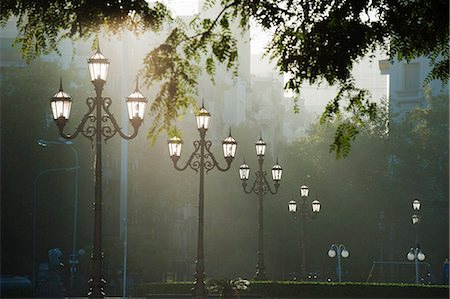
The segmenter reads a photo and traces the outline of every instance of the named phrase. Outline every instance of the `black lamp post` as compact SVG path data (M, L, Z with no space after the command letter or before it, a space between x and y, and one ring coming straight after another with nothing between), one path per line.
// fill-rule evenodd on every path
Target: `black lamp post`
M414 199L412 203L412 207L414 211L417 214L413 214L411 218L415 229L415 235L416 247L411 248L407 255L407 259L411 261L414 261L415 267L415 283L419 285L419 261L421 261L425 260L425 254L421 251L419 243L418 232L418 226L421 221L421 216L420 218L419 212L421 207L421 203L418 199Z
M290 201L288 207L290 213L300 220L301 224L300 230L301 236L300 235L301 243L300 241L301 246L302 262L300 269L302 279L304 279L306 275L306 264L305 233L305 222L315 218L319 214L321 206L320 202L316 199L312 201L310 209L308 206L307 200L309 195L309 187L303 184L300 188L300 193L302 200L299 207L294 199Z
M59 129L60 135L66 139L73 139L80 133L93 142L95 149L94 179L95 183L94 220L94 240L92 258L93 264L91 277L89 280L89 291L88 296L91 298L101 298L105 297L104 286L106 282L103 277L102 262L103 257L102 246L102 137L105 141L111 138L117 133L123 138L129 140L136 137L140 126L144 117L147 100L139 91L136 82L136 89L126 100L130 122L134 130L131 136L123 133L112 113L110 112L110 108L112 101L110 97L102 97L102 91L107 79L109 64L109 60L104 57L98 48L96 53L88 60L89 71L91 80L95 88L96 94L95 98L91 97L86 99L88 110L73 134L64 134L64 128L69 118L72 102L70 95L63 91L62 86L62 79L60 82L60 90L50 99L50 103L54 119Z
M264 252L264 243L263 208L263 198L266 193L277 194L282 174L282 168L278 163L278 158L276 163L272 168L272 178L274 182L275 190L272 190L266 178L266 171L263 170L263 166L266 144L261 137L256 143L256 153L258 157L259 170L255 171L255 180L250 190L247 190L247 181L249 177L250 167L244 162L240 167L239 172L244 192L248 194L254 193L258 195L259 207L259 220L258 224L259 240L259 245L257 255L256 273L254 277L255 280L268 280L265 273Z
M188 166L197 173L199 173L199 196L197 248L195 280L193 294L195 298L202 298L206 297L207 293L205 281L206 276L204 272L204 175L215 167L221 171L227 171L230 167L236 152L237 143L231 135L231 129L229 136L223 140L222 144L224 157L227 163L225 168L221 168L210 149L212 144L210 140L205 139L209 125L211 116L202 103L201 109L196 114L197 127L200 135L200 140L193 141L194 149L184 166L178 166L178 162L181 155L182 141L179 137L173 137L168 140L169 154L173 162L175 169L181 171L185 170Z

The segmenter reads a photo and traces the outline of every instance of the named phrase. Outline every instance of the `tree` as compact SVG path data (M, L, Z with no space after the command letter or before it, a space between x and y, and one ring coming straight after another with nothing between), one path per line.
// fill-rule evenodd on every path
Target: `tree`
M39 262L47 261L47 250L52 247L60 247L63 251L65 260L69 257L71 250L72 201L70 197L73 191L74 171L58 171L39 176L45 170L74 166L74 157L68 146L55 146L44 149L37 144L39 139L54 141L59 136L55 130L48 130L53 127L49 107L49 96L57 92L55 85L59 80L59 73L81 88L73 95L78 98L84 97L83 93L87 88L82 79L73 68L65 71L59 63L51 62L35 61L26 68L22 67L3 68L0 93L1 105L0 123L1 127L1 216L2 234L1 238L2 254L2 272L13 274L31 273L33 263L31 259L33 223L33 201L37 199L37 257ZM84 186L90 178L89 161L80 159L79 199L92 197L90 187L86 192ZM90 155L89 147L77 147L78 143L72 146L77 149L80 156ZM80 223L88 222L83 216L90 212L90 208L79 208ZM89 229L80 229L79 244L90 235ZM75 109L73 113L77 116L81 113Z
M379 47L393 59L407 60L424 55L430 58L433 68L426 80L439 79L445 82L449 79L449 27L442 24L448 24L449 1L350 0L342 1L287 0L281 1L205 0L205 11L217 5L221 8L214 19L198 16L187 25L178 20L174 21L166 7L158 2L113 0L109 1L52 0L47 2L6 0L1 3L0 24L4 25L7 20L14 16L18 17L17 25L20 31L15 43L20 44L24 56L29 60L55 49L62 38L87 38L102 31L108 34L114 34L126 28L138 33L149 30L160 31L165 23L169 22L167 38L161 45L150 51L144 61L143 75L147 85L158 83L160 90L152 104L151 111L155 118L149 133L153 138L165 129L171 136L177 133L174 122L190 106L195 106L195 101L197 78L201 72L200 63L204 63L206 71L213 78L216 63L225 64L227 68L236 71L238 58L236 39L231 29L234 22L243 30L248 30L251 20L274 33L266 51L277 63L279 71L289 73L291 77L284 87L299 94L303 82L315 83L326 82L340 87L340 93L324 111L324 118L333 118L342 107L357 118L360 125L373 121L375 110L368 100L367 92L356 87L351 78L352 64ZM340 155L342 147L357 134L356 123L339 127L332 149Z

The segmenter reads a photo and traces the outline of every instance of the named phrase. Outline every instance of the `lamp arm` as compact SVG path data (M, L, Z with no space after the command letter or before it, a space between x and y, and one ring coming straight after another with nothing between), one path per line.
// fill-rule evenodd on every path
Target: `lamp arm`
M208 172L214 168L214 166L218 168L217 169L223 172L224 172L230 169L233 158L229 157L226 157L227 166L224 168L221 167L216 159L214 155L210 150L211 144L213 144L209 140L205 142L205 149L207 153L205 154L205 158L211 158L212 162L206 169L206 172Z
M186 162L184 166L178 166L178 163L179 157L175 156L172 156L172 158L173 164L175 169L179 171L184 171L188 166L190 167L197 173L200 167L200 165L199 161L194 161L193 162L194 158L199 158L201 154L197 154L201 146L199 141L194 141L193 144L194 146L194 150Z
M140 126L142 122L139 118L135 118L131 121L133 128L133 133L128 135L123 132L121 127L118 124L114 116L110 111L109 108L112 102L111 98L106 97L102 99L102 106L106 113L106 115L102 117L102 120L105 121L108 119L110 120L113 126L114 130L113 130L108 126L102 127L102 134L105 138L105 142L112 137L117 133L124 139L129 140L133 139L137 136Z
M244 193L249 194L253 193L255 191L255 187L256 185L257 179L255 179L253 184L251 188L249 189L251 190L247 190L247 180L242 180L242 185Z
M272 189L269 183L266 178L266 172L263 173L265 174L261 177L263 177L263 181L268 191L273 195L275 195L278 191L278 189L280 185L278 181L277 180L274 184L275 190L272 190Z
M93 137L96 133L95 127L91 126L84 130L85 125L88 120L95 121L95 118L92 113L96 107L96 102L94 98L90 97L86 99L86 103L89 109L84 115L80 123L76 128L74 133L70 134L64 134L64 128L67 121L64 117L60 117L55 120L57 126L59 130L59 133L61 137L68 140L76 138L80 132L87 138L93 141Z

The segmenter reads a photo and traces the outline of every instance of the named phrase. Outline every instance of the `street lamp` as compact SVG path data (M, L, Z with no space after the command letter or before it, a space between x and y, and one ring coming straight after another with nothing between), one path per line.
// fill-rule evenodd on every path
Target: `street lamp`
M193 141L194 149L184 166L178 166L178 162L181 155L181 151L183 142L179 137L175 136L169 139L168 143L169 155L171 157L175 169L182 171L189 167L197 173L199 173L199 195L197 248L195 281L194 285L193 294L195 298L205 298L207 294L205 281L206 275L204 272L204 175L210 171L215 167L222 172L227 171L230 167L236 152L237 143L231 135L231 129L228 137L224 139L222 143L223 153L227 165L225 168L221 168L210 149L212 144L210 140L205 139L209 125L211 116L202 103L202 106L196 115L197 128L201 139Z
M102 244L102 137L106 141L118 133L124 139L129 140L136 137L140 126L143 120L145 108L147 101L145 97L136 89L126 100L130 122L134 130L132 134L128 135L122 132L121 128L110 111L112 100L108 97L102 97L103 88L106 83L109 66L109 60L102 55L98 47L96 53L88 59L88 64L90 77L95 89L96 94L95 98L91 97L86 99L88 110L83 117L80 123L73 134L64 134L64 127L69 119L72 102L70 95L63 91L61 78L60 83L60 89L50 100L53 117L59 130L60 135L66 139L74 139L80 133L91 141L95 149L94 166L95 195L94 208L94 241L92 258L93 264L91 277L89 281L89 291L88 296L91 298L101 298L105 297L104 286L106 282L103 278L102 259L103 259Z
M407 259L411 261L413 261L414 259L415 264L416 284L419 284L419 267L418 260L423 261L425 258L425 254L420 250L418 234L418 226L421 220L420 215L418 215L418 213L421 207L421 203L418 199L414 199L412 203L412 207L415 213L417 213L417 214L413 214L411 218L414 226L415 232L415 237L417 246L415 248L411 248L407 255Z
M78 193L79 171L79 162L78 153L76 149L72 146L73 142L69 140L61 141L49 141L40 139L37 144L45 148L49 145L69 145L70 149L71 149L75 156L75 163L76 169L74 190L73 205L73 220L72 243L72 251L69 262L71 266L70 271L70 288L73 292L75 282L75 278L77 270L78 258L78 253L76 248L77 238L77 226L78 204Z
M301 228L300 232L301 234L300 239L302 257L301 272L301 276L302 278L306 277L306 264L305 233L305 229L306 221L308 221L316 218L319 213L321 208L321 204L317 199L313 200L310 207L308 207L307 201L310 191L308 186L302 185L299 190L302 201L298 207L295 200L291 200L288 205L288 210L295 218L300 220L301 224Z
M341 265L341 257L346 258L349 256L349 252L342 243L338 246L334 244L332 244L328 252L328 256L331 258L334 258L337 254L338 264L338 270L337 268L339 282L342 282L342 277L341 279L342 274Z
M419 244L418 231L418 226L421 221L421 218L419 212L421 205L420 201L418 199L414 199L412 203L412 206L414 213L411 217L412 223L414 227L416 242L416 244Z
M409 261L413 261L414 260L415 265L416 283L418 286L419 282L419 261L421 261L425 260L425 255L420 249L419 245L416 246L418 247L412 248L410 250L407 254L407 258Z
M263 170L264 156L265 154L266 144L262 137L255 144L257 157L258 155L259 170L255 171L255 180L250 190L247 190L247 182L250 172L250 168L245 162L240 166L239 171L240 178L242 182L243 189L246 194L254 193L258 195L259 207L259 222L258 226L259 236L259 244L257 258L256 273L254 277L255 280L267 280L265 273L264 257L263 218L263 196L269 192L272 194L277 194L280 183L282 174L282 168L278 163L278 157L276 163L272 168L272 179L274 183L275 190L272 190L266 178L266 171Z

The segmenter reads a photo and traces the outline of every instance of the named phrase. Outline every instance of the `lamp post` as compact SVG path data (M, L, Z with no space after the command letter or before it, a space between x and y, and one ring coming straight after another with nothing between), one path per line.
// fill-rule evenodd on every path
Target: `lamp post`
M72 145L73 142L69 140L61 141L49 141L40 139L37 144L45 148L49 145L69 145L70 149L71 149L75 156L75 182L74 186L73 207L73 220L72 243L72 254L71 252L69 263L71 267L70 270L70 288L73 292L74 287L78 261L78 255L76 247L77 239L77 226L78 204L78 194L79 172L79 162L78 153L76 149Z
M96 54L88 59L88 64L91 81L95 87L96 96L87 98L86 103L89 109L84 115L80 123L73 134L64 134L64 128L69 118L72 102L70 95L63 91L62 86L62 79L60 82L60 89L50 100L53 117L59 130L60 135L66 139L74 139L80 133L87 138L93 143L95 149L94 160L94 175L95 189L94 212L94 239L92 259L93 263L91 277L89 280L89 291L88 296L91 298L101 298L105 297L104 286L106 282L103 277L102 261L103 257L102 244L102 137L106 141L118 133L123 138L127 140L135 138L143 121L147 99L139 92L137 81L135 91L127 97L126 102L128 111L129 119L134 130L131 135L124 134L110 110L112 102L111 98L102 96L102 91L107 79L109 64L109 60L103 56L98 47Z
M278 192L279 185L282 175L282 168L278 163L278 157L276 163L272 168L272 178L274 182L275 190L272 190L266 178L266 171L263 170L264 159L266 144L261 136L260 139L255 143L257 157L258 155L259 170L255 171L255 179L251 188L247 191L247 181L249 177L250 170L249 166L245 163L245 159L239 169L239 173L243 188L243 191L247 194L255 193L258 197L259 207L259 216L258 229L259 243L257 257L256 273L254 277L255 280L268 280L265 273L264 252L264 242L263 201L263 196L269 192L274 195Z
M205 172L207 173L216 167L219 170L223 172L229 169L234 158L236 151L237 143L231 135L231 129L228 137L222 141L223 153L227 165L224 169L219 165L211 150L212 141L205 139L209 125L211 116L202 103L202 107L196 114L197 128L201 139L193 141L194 149L184 166L179 166L178 162L181 155L182 141L179 137L175 136L169 139L168 143L169 153L175 169L181 171L185 170L188 166L197 173L199 173L199 195L198 218L198 225L197 248L195 280L193 294L195 298L204 298L207 294L205 280L206 276L204 272L204 180Z
M411 248L409 252L407 254L407 258L409 261L413 261L414 259L415 269L415 277L416 275L415 282L417 286L419 283L419 261L421 261L425 260L425 255L421 250L418 244L417 247L413 248Z
M299 190L302 201L298 207L296 200L292 200L289 202L288 209L290 213L300 220L301 224L300 232L301 234L301 246L302 262L300 270L302 279L306 277L306 260L305 237L305 222L316 218L320 211L321 205L317 199L313 200L311 204L311 208L308 207L307 201L309 194L309 189L307 185L302 185Z
M419 260L422 261L425 259L425 255L420 249L418 234L418 226L421 220L419 213L421 207L421 203L418 199L414 199L412 203L412 207L415 214L413 214L411 218L415 231L415 238L416 244L417 244L415 248L411 248L407 255L407 259L411 261L415 260L414 261L415 265L416 283L417 284L419 284Z
M328 256L331 258L334 258L337 254L338 264L338 270L337 268L339 282L342 282L342 278L341 261L341 257L346 258L349 256L349 252L342 243L338 246L339 245L332 244L328 252Z

